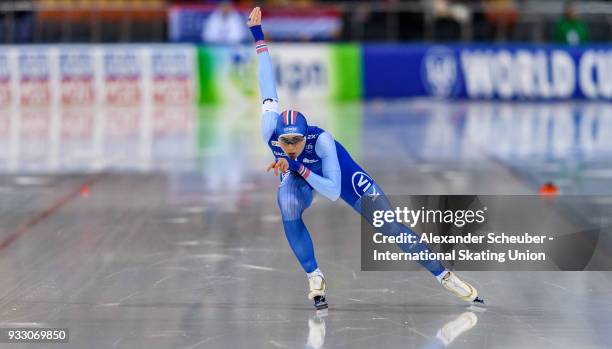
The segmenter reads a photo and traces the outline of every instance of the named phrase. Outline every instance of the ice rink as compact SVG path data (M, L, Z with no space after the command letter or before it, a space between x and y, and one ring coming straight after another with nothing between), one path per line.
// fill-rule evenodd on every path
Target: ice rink
M341 201L333 203L318 195L304 217L314 240L318 262L328 281L328 313L316 313L307 297L307 279L286 242L276 202L277 179L264 170L271 157L259 135L259 108L258 104L197 109L193 108L37 109L0 111L4 124L0 125L0 281L0 327L53 327L70 328L70 348L446 348L608 348L612 342L612 272L461 272L487 301L486 307L470 307L453 297L426 272L360 272L360 218ZM553 180L564 194L612 195L612 105L604 103L532 103L446 102L427 99L395 102L381 101L340 105L300 102L295 105L311 122L329 130L388 194L535 194L542 183ZM590 204L612 212L612 201L598 200ZM20 348L56 347L20 344Z

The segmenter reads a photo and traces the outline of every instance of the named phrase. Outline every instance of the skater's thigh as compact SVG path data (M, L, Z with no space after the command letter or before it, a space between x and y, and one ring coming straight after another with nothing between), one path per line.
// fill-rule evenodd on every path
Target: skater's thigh
M342 169L341 173L342 173L341 197L347 204L360 213L360 204L363 196L373 192L381 191L382 192L370 175L366 172L355 162L351 160L347 160L341 162Z
M357 212L365 217L371 214L371 211L376 210L391 210L391 203L379 185L364 172L359 171L353 173L350 185L343 185L342 199Z
M376 182L372 181L369 187L355 202L351 207L362 216L371 224L372 224L374 217L374 213L378 211L396 211L389 199ZM393 224L385 224L376 230L386 235L396 235L407 230L406 227L398 223Z
M298 175L291 172L284 177L278 189L278 204L284 219L291 220L299 218L305 209L309 207L312 202L313 196L312 189L304 179Z

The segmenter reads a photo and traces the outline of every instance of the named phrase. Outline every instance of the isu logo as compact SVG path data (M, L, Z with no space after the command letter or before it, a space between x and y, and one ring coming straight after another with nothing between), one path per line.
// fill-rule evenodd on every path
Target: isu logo
M363 172L359 171L352 174L352 185L354 190L356 194L360 197L364 194L371 188L373 184L373 180L366 174Z
M444 98L454 95L457 91L457 63L454 54L450 49L443 47L434 47L426 52L422 62L421 68L422 80L426 89L431 95Z

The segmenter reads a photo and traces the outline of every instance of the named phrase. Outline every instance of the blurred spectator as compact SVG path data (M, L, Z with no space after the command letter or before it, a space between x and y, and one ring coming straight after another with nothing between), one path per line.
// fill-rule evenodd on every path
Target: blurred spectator
M33 31L34 15L32 11L28 10L28 2L11 0L0 0L0 5L9 7L9 11L0 14L0 39L2 42L17 43L27 43L32 41Z
M431 2L433 10L434 17L439 18L449 18L458 22L462 23L467 22L470 18L470 9L464 4L459 1L455 0L432 0Z
M484 0L485 12L485 17L487 21L492 27L495 35L495 39L500 40L504 40L508 38L508 33L512 31L519 18L519 12L516 4L514 0Z
M208 43L225 44L237 44L247 40L247 34L246 19L235 10L230 1L222 1L217 9L206 19L203 27L202 36L203 40Z
M430 3L432 7L432 11L435 21L435 31L436 35L435 40L449 41L461 39L461 26L471 20L471 11L466 5L456 0L432 0Z
M572 45L579 45L588 42L588 31L585 23L577 19L575 9L573 2L570 1L565 4L563 16L555 23L554 34L554 41L557 43Z
M265 4L266 4L266 6L289 7L291 6L296 7L304 7L311 6L315 5L315 1L311 0L267 0ZM320 2L322 1L317 1Z

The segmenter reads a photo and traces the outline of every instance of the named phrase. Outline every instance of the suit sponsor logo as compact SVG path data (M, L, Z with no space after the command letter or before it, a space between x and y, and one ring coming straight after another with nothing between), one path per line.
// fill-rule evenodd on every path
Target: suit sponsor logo
M315 163L319 161L319 159L312 159L304 158L303 161L303 163Z
M368 175L360 171L356 171L352 176L351 182L354 190L356 194L360 197L366 193L370 189L371 189L374 183L372 179ZM379 195L374 187L374 193L369 194Z

